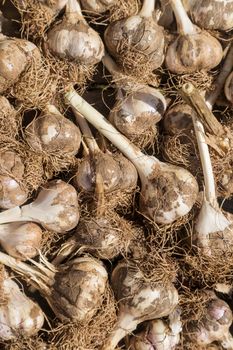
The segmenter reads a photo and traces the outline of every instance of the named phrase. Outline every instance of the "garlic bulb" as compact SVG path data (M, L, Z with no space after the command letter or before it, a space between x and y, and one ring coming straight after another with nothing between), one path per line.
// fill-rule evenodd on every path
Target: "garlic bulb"
M42 231L39 225L32 223L11 223L7 224L0 224L0 244L7 253L12 256L18 259L23 260L27 260L28 258L32 258L38 255L38 252L41 244L42 236Z
M131 337L129 343L129 348L132 350L174 350L179 343L180 339L180 333L182 330L182 324L180 320L180 310L175 310L169 315L169 319L168 321L161 319L154 320L146 322L144 328L141 332L136 334L136 335Z
M167 316L175 308L178 303L178 293L171 282L166 287L159 282L156 283L148 281L144 278L142 273L136 265L132 262L120 261L113 271L112 276L112 285L116 298L119 303L119 308L118 319L114 329L105 343L102 350L111 350L115 349L120 340L128 334L135 330L138 324L144 321Z
M81 64L90 65L98 63L101 59L104 53L104 47L101 39L97 32L92 29L87 23L84 18L77 0L68 0L66 7L66 12L65 17L60 24L57 25L48 32L47 44L49 49L54 55L59 57L62 59L67 59Z
M16 207L0 213L0 223L5 223L21 221L33 221L39 223L44 227L50 230L60 233L68 231L74 228L78 224L79 218L79 206L77 193L73 186L70 185L61 180L53 180L41 189L36 199L31 203L20 207Z
M55 275L54 279L54 283L52 287L52 292L49 301L55 314L62 320L66 321L70 319L74 321L85 322L89 321L94 315L98 306L100 305L105 289L108 277L107 272L102 263L95 259L90 257L81 257L74 260L60 269Z
M44 318L43 313L39 306L31 300L25 295L21 292L17 284L5 273L3 278L1 279L2 281L0 288L1 290L1 297L5 298L5 303L0 303L0 339L6 340L15 339L21 336L31 336L37 333L42 327L44 322Z
M143 86L128 94L127 92L122 89L118 89L117 94L117 101L110 113L109 119L114 126L121 132L130 139L132 139L136 136L143 135L157 123L161 120L167 105L165 99L161 93L157 90L148 86Z
M14 108L7 99L6 97L2 96L0 96L0 134L14 138L15 138L16 135L18 130L18 124L16 118L16 111Z
M221 346L225 349L233 349L233 338L231 334L229 329L232 323L233 319L232 311L226 302L220 299L211 291L209 292L211 299L206 303L202 318L198 322L190 321L187 325L187 332L188 337L193 343L201 346L205 346L214 342L219 342Z
M190 20L182 4L181 0L171 0L171 5L176 18L178 31L179 35L175 41L170 44L167 51L165 62L168 69L173 73L182 74L193 73L203 69L205 70L209 70L217 66L221 61L223 55L223 51L220 43L208 33L195 26Z
M224 90L226 98L233 104L233 71L228 77L225 83Z
M163 125L165 130L167 134L172 135L176 135L180 133L181 133L185 135L190 135L190 133L193 133L193 129L192 114L195 113L191 107L187 104L178 104L173 107L170 108L164 116L163 121Z
M132 144L124 137L98 112L79 95L73 89L69 89L65 95L66 101L70 104L78 111L94 126L116 146L135 166L139 174L141 182L140 209L142 213L157 223L161 223L165 224L170 223L189 212L194 204L198 193L198 186L194 177L186 170L182 168L174 166L170 164L163 163L154 157L145 155L136 147Z
M7 266L11 267L14 271L19 272L30 281L30 283L38 289L46 299L54 312L59 319L64 322L70 321L86 323L93 317L101 303L104 296L108 275L103 263L91 257L83 257L75 259L66 264L61 266L56 270L52 264L44 260L47 267L31 260L35 267L19 261L5 254L0 252L0 261Z
M105 43L109 51L123 67L128 69L129 71L137 67L136 66L143 63L145 64L149 64L151 72L162 65L164 58L164 35L163 28L158 25L152 16L155 5L155 0L144 0L140 12L136 15L125 18L112 23L108 26L104 34Z
M189 11L192 18L195 23L201 27L208 30L213 30L211 29L226 31L233 29L233 0L198 0L192 1L188 0L191 2Z
M80 147L81 141L81 134L78 127L73 123L62 115L56 108L56 106L48 105L44 112L40 116L35 119L26 127L25 132L26 140L31 147L33 149L37 151L44 151L49 153L53 153L62 152L75 155L78 151Z
M103 13L107 11L111 6L117 3L117 1L115 0L81 0L81 4L84 10L91 11L94 13Z
M0 200L0 207L4 209L12 208L18 205L22 205L27 199L28 195L28 191L22 186L21 182L23 178L24 170L24 166L21 159L15 152L11 151L2 151L0 159L0 185L1 189Z
M34 60L40 59L40 53L38 48L32 43L28 41L23 39L13 38L9 38L1 35L0 40L0 93L4 92L7 89L15 83L16 83L20 76L26 69L30 63Z

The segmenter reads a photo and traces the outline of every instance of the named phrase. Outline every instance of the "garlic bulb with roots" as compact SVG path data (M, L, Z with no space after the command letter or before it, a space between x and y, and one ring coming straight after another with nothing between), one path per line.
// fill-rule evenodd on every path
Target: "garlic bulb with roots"
M17 114L17 112L14 107L13 107L5 96L0 96L0 134L14 138L15 138L18 132L19 123L17 122L21 119L20 118Z
M22 205L26 201L28 197L28 191L22 184L23 177L24 171L24 165L19 155L13 151L3 150L0 154L1 155L0 160L0 186L1 190L0 199L0 208L7 209L12 208L18 205Z
M1 34L0 39L0 94L6 90L18 81L19 78L33 61L37 61L41 59L40 51L34 44L24 39L13 38L9 38Z
M228 101L229 100L233 105L233 70L229 75L225 83L224 89L225 95Z
M105 43L109 52L114 56L119 64L127 71L137 73L138 68L143 74L143 68L145 73L151 72L162 65L164 58L164 32L162 27L158 25L152 16L155 6L155 0L144 0L142 7L138 14L130 17L121 19L110 24L107 28L104 34Z
M189 7L189 12L194 22L202 28L209 30L216 30L229 31L233 29L233 1L231 0L187 0Z
M29 298L23 293L15 282L9 277L5 271L1 271L0 300L0 339L5 341L13 339L17 339L19 337L29 337L38 333L38 331L42 328L44 321L44 316L42 311L38 305Z
M144 326L142 331L130 337L129 344L129 348L132 350L174 350L180 341L180 334L182 330L182 324L180 320L180 316L181 310L176 309L168 316L168 320L160 319L153 320L146 322Z
M171 5L175 15L177 23L177 27L179 35L169 46L166 54L165 63L168 69L173 73L182 74L194 73L201 70L209 70L217 66L221 61L223 54L222 47L218 40L205 31L199 28L193 24L187 15L183 6L181 0L170 0Z
M78 224L79 218L79 209L78 196L76 191L72 185L68 184L61 180L52 180L40 190L38 196L32 203L19 207L18 206L0 213L0 223L6 223L24 221L33 221L39 223L48 230L52 230L56 232L61 233L71 230Z
M26 127L25 131L25 135L27 143L29 144L31 148L37 151L43 151L56 154L61 151L66 154L71 154L75 155L78 151L80 147L81 141L81 134L79 128L72 122L66 118L57 110L55 106L51 105L47 105L41 114L36 118Z
M47 34L47 45L52 54L59 57L59 58L74 61L80 64L89 65L93 65L101 61L101 59L104 53L104 47L101 39L98 33L91 28L87 23L82 14L80 6L77 0L68 0L66 7L66 11L65 16L61 23L54 26Z
M78 111L94 126L120 150L135 166L139 174L141 182L140 205L140 211L146 216L157 223L166 224L172 223L180 217L187 214L192 208L196 200L198 192L198 186L194 177L185 169L164 163L152 156L148 156L144 154L125 137L118 132L104 117L71 88L65 94L66 102Z
M95 314L102 301L107 283L108 279L108 274L102 262L89 256L77 258L56 269L47 260L45 266L32 260L30 262L36 266L34 267L23 262L18 261L12 257L0 252L0 262L11 268L25 277L45 297L55 314L61 321L66 322L71 321L84 323L89 321Z
M108 119L115 127L133 142L142 146L147 146L147 143L154 143L156 134L157 132L156 125L161 119L166 109L167 105L165 98L158 90L149 86L140 84L136 85L131 89L127 86L127 83L118 81L118 75L120 79L120 73L119 69L113 60L106 53L102 61L104 65L112 75L117 85L117 94L115 106L111 110Z
M29 223L21 223L15 222L17 223L1 224L0 227L0 244L7 253L12 256L18 259L23 260L27 260L28 258L32 258L38 255L42 239L42 231L39 225L31 222Z
M227 303L216 296L214 292L210 291L205 292L210 294L210 300L205 303L202 307L204 308L201 319L197 321L192 321L188 322L186 326L185 333L190 341L200 346L206 346L214 342L218 342L219 346L220 344L223 349L233 349L233 338L230 332L230 327L232 323L233 319L232 311Z
M115 326L101 350L111 350L115 349L122 338L134 331L139 324L145 321L166 316L178 305L178 292L171 282L166 286L158 281L157 282L147 281L138 267L133 262L121 261L117 265L113 271L111 279L111 284L118 302L119 307L118 318Z
M93 136L91 131L85 119L74 109L73 110L76 120L82 131L85 141L88 145L89 151L88 149L89 154L82 159L73 180L74 185L86 192L94 192L96 188L96 179L98 175L101 176L102 185L102 189L105 193L109 193L115 190L129 190L135 188L137 184L137 178L138 180L137 172L133 164L121 155L113 154L109 152L102 152Z
M106 12L109 8L117 3L117 0L81 0L81 4L84 10L93 12L94 13L102 13Z

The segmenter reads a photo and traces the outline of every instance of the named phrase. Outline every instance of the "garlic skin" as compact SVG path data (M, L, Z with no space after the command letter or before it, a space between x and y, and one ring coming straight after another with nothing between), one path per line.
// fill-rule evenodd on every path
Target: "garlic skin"
M0 38L0 93L2 93L16 82L32 60L38 60L41 56L38 48L32 43L26 40L22 39L13 39L2 36Z
M76 125L66 118L61 115L57 114L43 114L43 112L40 116L35 119L27 126L25 130L25 134L26 140L31 147L32 148L37 151L44 151L50 153L63 152L67 154L75 155L78 151L80 147L81 141L81 134L79 129Z
M54 278L54 283L52 289L51 297L49 299L51 306L57 316L63 321L71 320L75 322L88 322L94 315L102 300L105 290L108 277L107 272L102 263L95 259L90 257L81 257L73 260L60 269L56 274Z
M231 72L227 79L225 83L224 90L225 95L228 101L233 104L233 72Z
M221 45L216 39L206 32L195 33L197 34L187 35L180 35L173 43L169 45L166 55L165 62L166 66L171 72L179 74L183 74L194 73L203 69L205 70L209 70L217 66L221 61L223 53Z
M195 1L191 1L190 7L189 11L192 18L195 23L202 28L209 30L218 30L227 31L233 29L233 0L226 0L228 1L222 0L197 0Z
M115 0L81 0L81 4L84 10L89 11L91 11L95 13L103 13L107 11L111 6L117 3L117 1Z
M101 61L104 53L104 45L98 33L89 26L82 15L80 7L76 0L68 0L66 8L66 14L61 23L57 25L48 32L47 45L52 54L62 59L66 59L80 64L93 65Z
M11 151L2 151L0 159L0 187L1 191L0 198L0 208L7 209L12 208L18 205L21 205L27 200L28 194L27 190L21 186L22 185L18 182L23 180L24 166L21 159L15 152Z
M188 323L187 328L188 338L194 343L201 346L209 345L213 342L217 341L221 344L224 349L233 349L233 338L231 334L229 329L232 323L233 319L232 312L230 308L227 303L215 296L213 292L209 291L210 295L212 295L212 300L206 303L205 308L202 319L197 322L192 321Z
M129 192L136 188L138 180L138 174L136 169L132 162L130 161L121 154L116 153L118 154L114 154L114 159L118 164L120 168L120 177L118 185L118 188L122 190L126 190Z
M11 223L9 224L4 224L0 225L0 244L7 253L11 256L21 260L22 261L37 256L39 251L42 239L42 232L41 227L34 223Z
M168 135L170 135L174 136L181 133L190 136L190 133L194 133L194 131L192 119L192 114L195 113L194 111L189 105L185 104L178 104L168 110L164 116L163 121L164 130L165 130Z
M13 280L6 276L1 285L1 290L3 293L4 298L6 298L6 303L0 304L0 339L5 340L16 339L20 336L31 336L35 334L42 328L44 321L44 316L42 311L38 305L31 300L25 295L21 292L18 286Z
M123 52L127 53L136 48L136 51L146 56L151 66L151 70L155 70L162 65L164 58L164 46L165 44L163 28L156 23L152 17L145 16L138 14L140 15L131 16L111 23L107 28L104 34L105 43L109 52L118 60L120 60Z
M118 89L117 97L117 101L115 105L111 111L109 117L110 122L120 131L129 138L145 133L152 127L161 120L162 117L167 106L166 101L162 94L157 90L148 86L144 86L139 88L134 92L127 94L124 98L125 92L123 89Z
M114 350L120 340L128 334L135 330L138 324L144 321L167 316L175 308L178 303L178 293L172 283L168 284L166 287L159 283L155 284L145 280L142 273L139 269L133 262L120 261L113 271L111 284L117 300L119 304L118 320L114 329L110 335L102 349L103 350Z

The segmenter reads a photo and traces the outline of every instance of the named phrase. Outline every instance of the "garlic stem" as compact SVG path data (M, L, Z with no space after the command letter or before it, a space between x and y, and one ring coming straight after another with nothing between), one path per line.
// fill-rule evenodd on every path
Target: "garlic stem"
M19 206L1 212L0 217L0 224L5 223L15 222L20 221L31 221L31 219L29 218L22 218L21 215L21 210Z
M229 49L223 65L221 69L220 74L216 77L218 78L214 81L214 85L215 87L206 97L206 102L207 106L211 109L215 103L223 87L226 80L226 79L232 70L233 66L233 44L232 43Z
M92 134L91 130L86 120L76 109L72 107L73 112L75 116L77 122L82 132L84 139L84 140L88 146L89 149L92 154L99 153L100 153L100 150L98 145L95 139Z
M205 199L215 207L217 203L215 188L215 184L213 172L212 165L208 148L208 145L206 144L205 137L204 128L201 122L199 121L192 114L193 125L194 123L194 128L198 145L199 152L201 160L202 168L204 176L205 190Z
M197 29L196 28L191 21L188 16L181 1L182 0L170 0L170 3L172 7L172 9L175 15L177 24L177 28L178 32L182 34L189 35L195 34L197 33Z
M121 339L122 339L127 335L134 331L137 327L138 323L137 319L136 322L134 318L131 314L122 313L116 324L115 329L110 335L110 336L107 341L101 349L102 350L114 350Z
M144 0L143 3L142 7L139 13L139 16L144 17L152 17L153 12L155 8L155 0Z
M145 164L147 164L148 168L154 166L156 158L145 155L125 137L116 130L104 117L101 113L100 113L88 103L78 94L75 92L74 88L70 88L65 94L65 98L68 103L74 108L78 110L88 121L108 139L134 164L141 178L144 178L146 173Z
M78 20L82 20L82 21L86 22L84 18L82 13L81 8L77 0L68 0L68 1L66 5L66 17L70 23L76 24Z

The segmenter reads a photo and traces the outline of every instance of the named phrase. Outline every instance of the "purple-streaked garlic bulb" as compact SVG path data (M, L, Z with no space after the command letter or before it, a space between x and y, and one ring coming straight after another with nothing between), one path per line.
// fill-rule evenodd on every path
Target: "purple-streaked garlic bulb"
M114 56L121 66L131 69L145 61L149 64L152 71L161 66L164 59L164 32L162 27L158 25L152 16L155 6L155 0L144 0L142 7L138 14L111 23L107 28L104 35L105 43L109 52ZM134 61L133 56L141 55L141 58L138 56L138 61Z
M87 23L82 14L80 6L77 0L68 0L66 7L66 11L65 16L61 23L56 25L48 32L47 39L47 44L48 48L54 56L58 56L59 58L77 62L78 63L88 65L93 65L101 61L104 51L104 47L101 39L98 33L91 28Z
M28 125L25 130L25 134L26 140L32 149L39 151L44 151L50 153L64 152L66 154L71 154L75 155L78 151L80 147L81 141L81 134L79 128L72 122L66 118L57 110L55 106L48 105L43 112Z
M90 11L94 13L102 13L106 12L109 8L117 3L117 1L115 0L81 0L81 4L83 9L87 11Z
M197 321L191 321L187 323L186 329L186 333L190 341L200 346L206 346L214 342L218 342L222 347L224 349L233 349L233 338L231 334L229 329L232 323L233 317L232 312L228 304L224 301L220 299L211 291L209 291L211 299L204 305L205 309L203 315L201 319Z
M121 339L135 330L138 324L145 321L163 317L169 315L178 304L178 293L172 282L165 286L159 282L155 283L146 280L138 267L132 262L120 261L112 272L111 284L117 300L119 304L118 319L114 328L110 334L103 347L102 350L114 350Z
M229 100L233 105L233 72L231 72L231 73L228 77L225 83L224 90L225 95L228 101Z
M32 43L24 39L13 38L9 38L5 36L1 35L0 40L0 93L3 92L14 84L24 72L31 63L37 60L41 60L41 56L38 48Z
M75 189L72 185L68 184L61 180L53 180L41 188L37 197L32 203L20 207L16 207L0 213L0 223L7 223L21 221L33 221L41 224L46 229L61 233L71 230L78 224L79 218L79 206L77 193Z
M5 301L0 303L0 339L7 341L7 340L16 339L21 336L25 336L28 337L37 334L42 327L44 322L44 316L42 311L38 305L27 297L20 289L16 283L5 272L1 272L1 287L0 285L1 298Z
M162 162L152 156L148 156L144 154L125 137L121 134L98 112L79 95L73 89L69 89L65 96L67 103L69 104L79 112L108 139L133 163L137 170L141 181L140 206L140 211L150 219L157 223L166 224L171 223L188 213L193 206L196 200L198 192L198 186L195 178L185 169Z
M1 224L0 227L0 244L7 253L12 256L18 259L23 260L27 260L28 258L32 258L38 255L42 239L42 231L39 225L32 223L21 223L15 222L17 223Z
M0 195L0 208L7 209L12 208L18 205L22 205L26 201L28 196L28 192L25 187L23 187L21 182L23 178L24 170L24 165L19 155L12 151L2 151L0 158L0 186L1 190Z
M221 45L218 40L205 31L193 24L187 15L183 6L181 0L171 0L171 5L175 15L177 24L178 37L169 46L166 55L165 63L169 70L174 73L181 74L194 73L201 70L209 70L217 66L221 61L223 55L223 51Z
M190 15L195 23L202 28L209 30L217 30L228 31L233 29L233 1L231 0L185 0L187 3L187 5Z
M129 346L130 350L175 350L180 341L180 334L182 330L182 324L180 320L180 309L176 309L168 316L168 320L163 319L159 319L153 320L146 322L144 327L142 331L130 337Z

